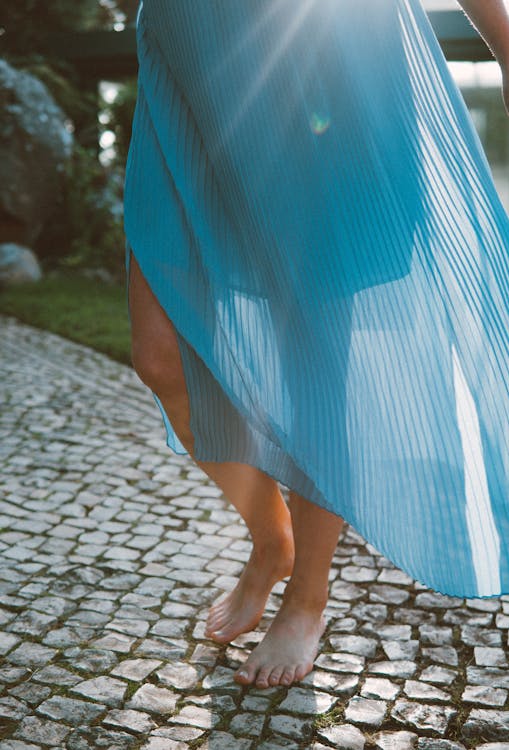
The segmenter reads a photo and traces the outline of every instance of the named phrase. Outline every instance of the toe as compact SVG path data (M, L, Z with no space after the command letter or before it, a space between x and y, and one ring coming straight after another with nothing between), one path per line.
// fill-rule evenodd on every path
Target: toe
M232 632L225 628L224 629L220 629L210 632L207 637L216 642L220 644L225 644L231 642L236 635L237 634Z
M265 666L260 668L256 677L255 683L257 688L265 688L269 687L269 676L272 670L272 666Z
M225 602L214 606L209 610L207 620L211 622L219 618L224 617L224 613L228 608Z
M225 613L217 613L212 617L208 618L206 624L206 628L207 632L212 632L215 630L220 629L225 623L228 619Z
M239 683L246 685L251 684L254 680L256 672L255 668L245 662L234 674L234 680Z
M276 666L272 671L269 676L268 682L272 686L279 685L281 677L284 671L284 666Z
M295 671L294 667L285 667L282 673L280 680L280 684L285 685L290 685L294 681Z
M299 681L303 679L308 673L312 671L313 667L313 664L299 664L295 670L294 679L295 681Z
M213 615L218 612L222 611L222 610L227 603L228 605L229 598L227 597L223 597L225 598L220 599L212 604L209 609L209 616Z

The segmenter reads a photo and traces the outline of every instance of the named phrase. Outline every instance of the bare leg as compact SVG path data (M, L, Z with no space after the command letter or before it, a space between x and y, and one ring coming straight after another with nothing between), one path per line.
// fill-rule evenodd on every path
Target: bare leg
M295 545L295 562L293 572L284 594L282 605L263 640L253 651L246 661L235 673L235 681L245 684L255 683L256 687L263 688L279 684L289 685L295 680L299 680L312 670L318 647L325 625L323 613L328 600L328 577L333 556L344 522L342 518L325 510L306 500L296 493L290 492L290 505Z
M254 629L262 616L269 593L275 583L291 574L293 566L294 550L290 513L276 481L263 472L246 464L231 462L203 462L195 460L199 467L219 486L228 500L236 507L249 529L253 544L251 556L235 588L211 607L207 623L206 635L221 643L229 642L241 633ZM193 436L189 426L189 401L175 329L151 290L132 253L130 266L129 299L131 318L133 364L142 380L157 394L181 442L193 458Z

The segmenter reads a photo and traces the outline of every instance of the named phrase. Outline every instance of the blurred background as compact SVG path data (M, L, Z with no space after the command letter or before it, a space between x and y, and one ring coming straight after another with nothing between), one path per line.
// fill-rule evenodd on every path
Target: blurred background
M0 16L0 311L90 344L123 361L129 361L125 287L122 191L136 92L135 24L139 0L19 0L1 5ZM454 0L423 0L484 146L502 202L509 213L509 121L502 103L500 70ZM38 281L36 295L30 281Z

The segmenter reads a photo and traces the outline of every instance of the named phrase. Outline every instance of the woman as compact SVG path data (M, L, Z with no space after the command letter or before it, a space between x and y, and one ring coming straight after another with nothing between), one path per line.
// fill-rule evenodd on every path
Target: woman
M236 681L262 688L302 679L311 670L323 631L330 564L345 519L392 562L437 591L462 596L492 596L509 591L507 426L509 414L509 220L497 196L482 148L419 0L222 0L218 3L144 0L138 15L139 91L127 168L125 210L133 365L160 407L172 450L190 455L235 506L249 528L254 548L236 587L210 608L205 635L222 644L257 626L274 583L290 575L280 608L265 637L235 674ZM509 18L503 0L462 0L461 4L488 43L503 70L505 105L509 112ZM290 488L289 508L281 495L278 481Z

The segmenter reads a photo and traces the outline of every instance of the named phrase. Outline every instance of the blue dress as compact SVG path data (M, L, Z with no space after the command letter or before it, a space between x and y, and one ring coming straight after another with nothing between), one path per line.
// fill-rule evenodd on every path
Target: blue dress
M137 19L139 86L125 184L126 268L133 252L149 285L176 328L189 395L196 458L205 461L240 461L257 467L316 504L341 516L382 554L421 583L445 594L477 598L509 592L509 220L496 191L484 151L420 0L142 0ZM155 393L165 423L169 448L186 453Z

